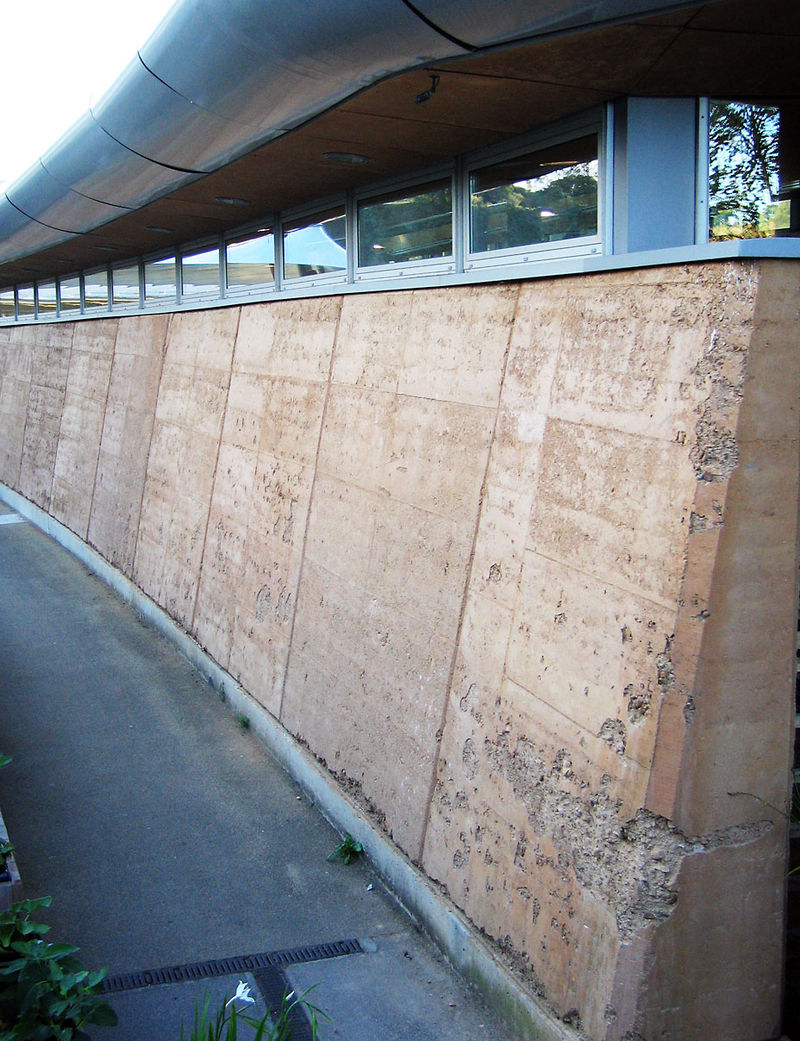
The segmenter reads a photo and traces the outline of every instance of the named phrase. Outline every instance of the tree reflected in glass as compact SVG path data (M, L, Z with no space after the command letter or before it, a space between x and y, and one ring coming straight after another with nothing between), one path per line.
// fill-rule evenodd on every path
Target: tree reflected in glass
M591 236L598 234L598 171L596 134L502 162L473 172L470 179L471 198L470 247L472 252L485 252Z
M731 102L713 101L710 106L709 119L709 235L712 240L769 237L789 226L789 202L779 198L780 181L779 173L781 113L778 107Z

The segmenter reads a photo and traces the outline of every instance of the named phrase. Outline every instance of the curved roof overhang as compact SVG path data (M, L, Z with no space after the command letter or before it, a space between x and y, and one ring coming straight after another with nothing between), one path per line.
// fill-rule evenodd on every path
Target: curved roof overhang
M62 274L210 236L273 212L483 146L623 95L788 97L797 95L795 67L800 20L795 0L719 0L699 5L679 0L521 0L500 5L486 0L332 0L290 8L275 0L181 0L101 101L0 198L0 282L6 284ZM335 153L359 153L368 161L356 166L336 162ZM414 101L439 76L437 90L424 105Z

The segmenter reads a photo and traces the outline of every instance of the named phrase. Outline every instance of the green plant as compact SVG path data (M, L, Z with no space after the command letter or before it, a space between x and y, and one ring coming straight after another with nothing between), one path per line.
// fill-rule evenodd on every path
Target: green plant
M363 852L363 848L360 842L356 841L351 835L346 834L344 840L328 855L327 860L331 861L338 857L346 864L349 864L350 860Z
M117 1021L116 1014L103 999L99 989L106 971L89 972L74 956L78 948L68 944L47 942L41 938L49 932L49 926L32 920L32 916L51 904L50 896L14 903L0 914L0 1041L89 1041L84 1029L88 1024L114 1026Z
M248 717L243 713L238 713L236 716L236 721L238 726L243 730L248 730L250 727L250 721Z
M241 1001L246 1004L254 1004L248 985L240 981L235 994L212 1015L209 994L205 995L202 1005L196 1004L192 1029L187 1039L181 1026L180 1041L236 1041L240 1022L253 1030L252 1041L290 1041L293 1032L292 1013L296 1008L304 1008L308 1011L311 1022L312 1038L317 1039L317 1015L327 1018L322 1011L309 1003L307 999L308 990L298 997L293 991L284 993L278 1012L269 1011L260 1019L246 1015L236 1007L236 1002Z
M0 840L0 878L4 880L8 879L8 872L6 866L6 860L15 851L13 846L8 840ZM12 761L10 757L0 752L0 769L6 766Z

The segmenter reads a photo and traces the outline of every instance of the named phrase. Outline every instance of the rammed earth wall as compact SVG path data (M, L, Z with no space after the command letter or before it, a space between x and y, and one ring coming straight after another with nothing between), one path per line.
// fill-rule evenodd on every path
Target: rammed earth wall
M597 1041L722 1038L761 1041L777 1030L780 1000L788 777L793 736L800 383L800 266L790 260L701 264L509 284L280 301L207 311L0 329L0 479L73 529L166 609L288 729L310 748L392 837L498 945L554 1013Z

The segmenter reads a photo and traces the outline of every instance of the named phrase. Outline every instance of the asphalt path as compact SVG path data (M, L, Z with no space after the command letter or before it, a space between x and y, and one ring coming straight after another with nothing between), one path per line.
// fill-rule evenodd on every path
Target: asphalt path
M259 1013L287 988L307 996L331 1018L319 1021L319 1041L511 1041L511 1037L408 917L362 859L347 864L327 859L342 838L190 663L72 555L10 509L0 504L0 750L14 759L0 774L0 806L15 849L26 896L52 896L46 916L52 939L76 944L87 968L107 967L114 991L107 997L120 1018L117 1028L94 1028L96 1041L179 1041L181 1023L189 1031L195 1005L208 995L215 1009L229 999L243 980ZM310 1036L307 1021L297 1023L296 1041Z

